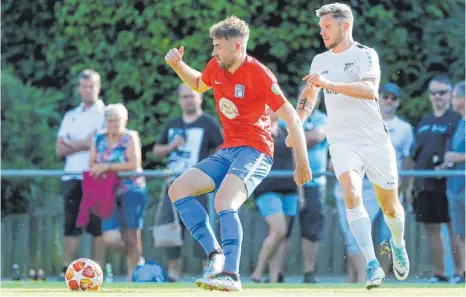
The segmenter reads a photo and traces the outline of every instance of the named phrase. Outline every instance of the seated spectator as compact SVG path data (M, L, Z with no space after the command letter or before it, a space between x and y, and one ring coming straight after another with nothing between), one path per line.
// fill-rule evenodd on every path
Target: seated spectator
M298 201L297 188L292 178L279 178L267 177L256 189L254 193L255 201L260 213L265 219L269 227L268 234L262 243L262 247L259 253L256 267L251 277L252 282L261 282L264 271L268 263L279 250L286 248L287 242L291 234L292 222L298 211ZM271 170L293 170L292 151L286 146L285 141L287 134L286 128L279 125L278 118L272 111L271 116L272 135L274 139L274 161ZM283 282L283 278L281 274L281 267L284 263L287 254L281 252L278 266L276 272L269 268L269 282Z
M121 179L121 182L116 192L116 206L111 218L101 220L104 240L108 246L126 255L128 268L127 273L127 279L131 280L132 273L142 254L141 231L147 199L146 183L144 177L126 177ZM98 133L95 137L91 148L90 167L91 176L103 176L108 171L120 172L127 171L142 171L141 162L141 153L140 140L137 132L126 129L128 117L128 110L121 104L110 104L105 109L105 116L107 129Z

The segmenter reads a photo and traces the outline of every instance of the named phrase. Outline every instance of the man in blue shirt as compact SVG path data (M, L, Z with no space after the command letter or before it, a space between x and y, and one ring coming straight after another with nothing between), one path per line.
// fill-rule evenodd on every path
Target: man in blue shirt
M456 237L457 242L459 249L459 254L462 258L455 266L455 274L450 280L451 283L465 283L465 269L464 265L465 247L465 180L463 175L456 177L449 177L447 180L447 194L449 205L449 211L453 228L453 232ZM448 147L444 157L444 162L439 166L443 169L450 168L457 170L465 170L465 82L464 81L455 85L453 92L452 104L455 111L463 115L457 126L452 138L451 147ZM456 265L461 266L456 268Z
M324 223L323 204L325 200L326 192L326 176L315 177L301 188L299 190L301 211L300 209L301 242L304 276L303 283L317 283L314 276L318 247L322 237ZM316 107L304 123L304 127L308 150L308 156L311 168L314 173L325 172L327 167L328 143L327 143L325 130L327 122L327 115L321 111ZM320 101L320 94L315 101L318 108Z

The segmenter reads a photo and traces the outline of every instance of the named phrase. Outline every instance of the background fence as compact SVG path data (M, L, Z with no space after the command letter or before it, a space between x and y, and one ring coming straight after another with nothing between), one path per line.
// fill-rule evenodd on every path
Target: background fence
M13 264L19 264L23 275L30 268L43 268L48 275L58 274L62 266L61 262L63 229L63 202L61 196L57 195L54 207L36 209L26 214L9 215L1 218L1 272L3 277L8 277ZM337 210L334 205L327 204L325 210L325 224L324 237L319 250L316 272L319 276L336 276L343 275L346 270L346 261L343 235L340 229ZM256 209L244 206L240 210L240 216L244 229L240 274L249 274L253 269L263 240L267 233L267 226L265 221ZM428 275L430 265L427 240L422 225L415 223L415 214L407 212L405 237L411 264L411 275L421 277ZM166 260L162 251L154 248L154 242L150 227L154 225L157 203L152 203L146 211L145 226L142 233L144 256L146 260L155 260L166 265ZM300 249L300 229L299 224L294 224L292 235L292 243L288 257L287 274L298 274L302 272L302 263ZM185 233L185 243L182 250L184 273L199 275L202 269L200 261L192 256L194 241L190 235ZM60 176L63 171L38 171L4 170L1 176L10 178L41 175L46 176ZM126 271L125 258L107 248L107 261L111 263L115 273ZM401 176L412 175L433 176L431 175L464 175L464 171L426 171L422 172L410 171L400 172ZM82 238L78 256L90 257L91 236L85 234ZM146 171L143 175L157 177L169 175L169 172L157 171ZM291 176L289 171L270 172L272 176ZM330 182L327 193L334 189ZM376 252L380 252L380 247L376 246ZM152 196L159 196L158 193L151 193Z

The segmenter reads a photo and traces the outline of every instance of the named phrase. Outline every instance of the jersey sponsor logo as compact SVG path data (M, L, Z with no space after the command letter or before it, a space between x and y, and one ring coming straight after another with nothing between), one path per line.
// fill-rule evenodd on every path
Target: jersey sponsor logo
M325 93L328 94L338 94L340 93L327 89L325 89Z
M214 83L217 84L223 84L223 82L215 80Z
M244 98L245 92L245 88L244 86L240 84L236 84L235 87L235 91L234 93L235 97L240 98Z
M344 70L344 72L346 72L350 71L353 65L353 63L345 63Z
M327 70L324 71L323 72L322 70L321 75L327 74L330 72Z
M273 83L271 88L272 92L276 95L281 95L282 93L282 92L278 84L279 83Z
M239 113L237 108L235 104L230 100L226 98L221 98L219 101L219 106L220 110L224 115L226 117L231 120L239 116Z

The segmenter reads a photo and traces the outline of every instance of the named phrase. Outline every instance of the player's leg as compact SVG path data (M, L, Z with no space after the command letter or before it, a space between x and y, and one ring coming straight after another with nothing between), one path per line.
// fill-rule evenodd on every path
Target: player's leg
M464 246L465 232L465 207L464 200L465 198L464 193L455 194L451 193L448 193L449 205L451 220L451 228L450 233L451 241L455 241L455 246L456 250L453 252L454 256L455 271L455 275L450 279L450 283L457 284L465 282L465 278L464 274L465 268L465 250Z
M373 184L375 192L381 208L384 214L384 219L390 229L392 237L390 243L392 249L394 273L398 280L402 280L406 279L409 273L409 260L406 250L404 238L405 222L405 214L404 209L400 202L398 194L398 175L396 157L394 149L391 143L387 139L387 143L379 144L365 148L364 153L365 160L367 164L367 175Z
M96 262L102 267L104 267L105 263L106 247L107 245L103 237L102 226L102 219L91 213L88 225L86 227L86 231L93 236L92 253L92 259Z
M257 198L256 203L260 213L265 219L269 228L267 237L263 241L261 249L259 253L255 269L251 276L251 280L254 282L261 282L262 280L263 273L268 263L270 258L274 253L280 244L286 233L286 223L281 194L270 192L264 194Z
M316 187L304 187L302 193L305 199L305 204L300 213L301 233L301 246L304 270L304 276L303 283L316 283L315 274L315 266L316 266L319 243L322 239L322 236L324 225L323 202L325 198L326 186L318 186Z
M224 156L224 149L214 155L202 161L195 166L184 173L173 182L169 190L169 196L178 212L183 223L193 236L203 247L210 260L205 276L211 276L223 270L223 255L219 244L211 227L208 214L204 208L194 196L197 196L215 190L219 185L223 179L229 167L229 161Z
M219 218L223 249L225 254L225 259L224 272L217 275L211 279L202 279L197 281L198 285L207 288L222 290L241 290L241 284L239 278L239 265L243 232L242 226L238 214L238 209L259 184L269 173L273 160L268 156L250 147L244 146L225 150L231 163L230 167L227 174L215 196L215 207Z

